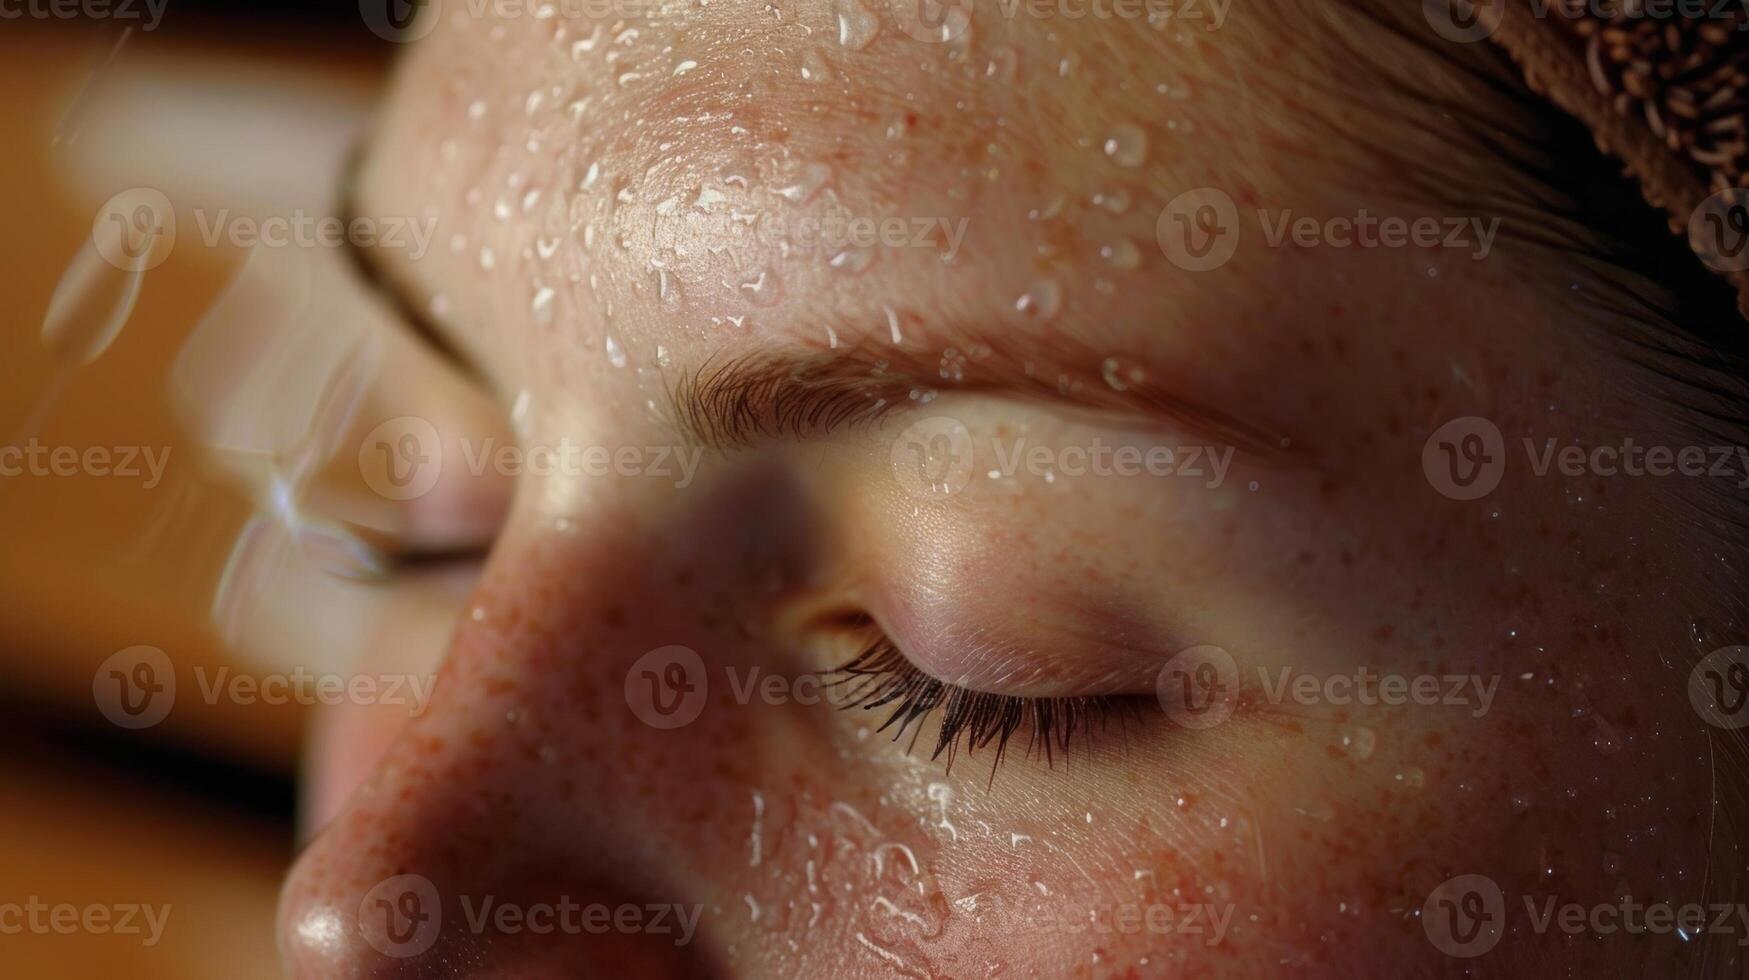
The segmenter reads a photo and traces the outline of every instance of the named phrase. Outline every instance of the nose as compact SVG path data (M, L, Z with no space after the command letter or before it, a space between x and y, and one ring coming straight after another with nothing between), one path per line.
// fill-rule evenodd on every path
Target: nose
M725 955L711 918L740 903L727 883L745 862L745 829L710 817L748 802L744 773L760 765L754 731L741 712L704 710L704 662L749 655L742 616L807 539L793 530L797 509L780 489L768 484L742 487L696 512L690 525L639 517L637 505L561 526L546 518L514 516L490 559L423 713L412 719L375 773L301 855L280 896L279 935L282 957L294 977L465 977L712 976Z

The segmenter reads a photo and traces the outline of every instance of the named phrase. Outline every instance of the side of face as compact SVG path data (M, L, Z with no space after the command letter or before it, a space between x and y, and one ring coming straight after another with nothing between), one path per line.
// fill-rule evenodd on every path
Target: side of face
M949 40L904 11L847 0L834 5L664 7L625 21L559 15L480 18L451 3L403 63L360 180L363 212L436 217L438 247L387 269L521 413L523 446L602 451L617 462L526 473L429 708L300 861L283 895L283 944L299 976L556 976L635 963L658 975L1256 975L1277 970L1435 972L1462 965L1463 939L1422 922L1454 877L1483 875L1509 902L1497 956L1516 962L1682 964L1696 947L1536 930L1520 898L1698 900L1706 861L1706 731L1657 655L1686 643L1687 625L1662 584L1690 577L1679 547L1636 532L1658 491L1636 483L1536 475L1523 444L1597 439L1597 418L1649 425L1608 353L1564 325L1572 315L1505 267L1516 253L1445 246L1446 213L1382 182L1272 108L1292 86L1271 69L1278 39L1262 26L1042 21L978 4ZM996 695L1118 698L1053 749L1021 724L995 769L995 741L933 760L939 712L902 733L818 682L880 633L930 676ZM674 398L730 365L840 357L886 387L851 386L892 404L840 426L773 424L756 396L715 403L761 422L731 438L704 439ZM1279 232L1302 218L1356 217L1441 216L1441 244L1367 248ZM1435 430L1469 416L1490 420L1510 461L1497 490L1473 500L1437 473L1470 461L1464 429L1441 457ZM486 906L579 910L570 930L485 913ZM1229 261L1201 270L1208 240L1237 218L1240 239ZM1121 449L1169 449L1173 466L1118 473ZM422 933L395 915L415 891L442 926ZM1178 412L1141 422L1131 407L1141 393ZM639 910L601 927L585 924L593 908ZM1019 366L1038 390L988 380Z

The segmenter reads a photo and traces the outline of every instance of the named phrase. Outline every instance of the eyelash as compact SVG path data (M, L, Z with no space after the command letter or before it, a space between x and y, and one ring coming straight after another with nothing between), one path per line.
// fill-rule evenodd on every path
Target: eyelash
M1025 758L1043 757L1050 768L1059 752L1066 756L1077 735L1086 744L1116 721L1120 728L1139 714L1137 699L1111 696L1025 697L974 691L936 678L915 667L891 639L883 634L849 662L826 674L829 685L847 688L840 709L873 710L892 705L894 710L876 730L881 733L896 725L892 740L896 743L913 724L918 726L906 751L913 749L927 717L940 709L943 717L931 761L944 758L949 772L962 745L969 756L994 742L991 781L1012 738L1024 728L1028 734Z

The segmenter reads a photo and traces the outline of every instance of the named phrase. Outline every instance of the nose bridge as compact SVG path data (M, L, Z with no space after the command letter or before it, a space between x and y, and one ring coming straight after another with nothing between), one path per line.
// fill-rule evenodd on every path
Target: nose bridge
M281 897L281 941L298 975L328 976L416 970L433 949L484 961L549 954L560 958L615 947L614 962L650 960L656 975L708 973L699 950L648 936L579 932L536 939L524 928L507 935L490 919L482 932L477 915L486 896L557 914L561 906L691 906L700 901L696 870L713 846L709 813L730 803L733 780L699 778L706 765L723 772L729 746L748 723L742 712L705 711L715 667L751 656L743 627L774 576L797 565L809 535L780 532L796 523L793 489L775 472L755 471L686 505L640 506L634 496L616 494L587 520L556 521L522 512L505 532L458 629L426 713L412 721L376 773L302 856ZM420 932L420 923L436 920L434 937ZM395 954L428 943L419 955Z

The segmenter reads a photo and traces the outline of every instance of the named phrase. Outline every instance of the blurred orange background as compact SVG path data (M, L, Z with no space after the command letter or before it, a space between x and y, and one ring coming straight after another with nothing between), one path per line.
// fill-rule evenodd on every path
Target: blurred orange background
M294 854L293 784L307 708L182 696L162 724L132 732L106 722L94 699L94 674L110 654L141 643L171 651L179 665L233 666L209 625L208 604L230 540L251 511L242 496L191 476L199 467L178 465L154 488L115 478L0 479L0 700L0 748L0 904L167 905L166 929L155 946L139 935L8 929L0 915L0 976L236 978L278 976L271 924L278 881ZM114 342L94 363L71 370L58 394L50 382L63 367L41 338L55 284L91 233L94 214L138 167L162 180L215 180L213 151L234 133L238 159L273 156L275 137L294 142L301 178L318 190L336 185L335 163L364 123L392 53L353 23L345 29L207 15L178 20L174 4L156 31L130 30L115 23L0 20L0 70L6 102L0 187L9 234L0 237L0 265L8 299L0 315L0 421L11 435L52 394L32 433L51 446L165 446L186 464L198 456L172 418L164 391L169 361L237 267L240 257L210 248L184 248L146 275L137 307ZM247 164L221 179L249 180Z

